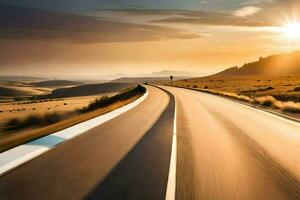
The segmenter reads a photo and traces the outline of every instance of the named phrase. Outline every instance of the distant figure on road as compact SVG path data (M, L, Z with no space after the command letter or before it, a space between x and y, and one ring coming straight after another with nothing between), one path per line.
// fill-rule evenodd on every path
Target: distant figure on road
M172 82L174 77L171 75L170 78L171 82L171 86L172 86Z

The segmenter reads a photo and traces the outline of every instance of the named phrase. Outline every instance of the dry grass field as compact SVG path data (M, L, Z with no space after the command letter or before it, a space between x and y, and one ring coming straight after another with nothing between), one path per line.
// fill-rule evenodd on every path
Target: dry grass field
M189 88L230 98L250 103L256 106L262 107L300 119L300 75L263 76L241 76L213 76L189 79L185 79L173 82L173 86L178 87ZM156 84L170 85L170 81L166 81L157 83Z
M118 93L106 93L99 96L90 96L54 99L35 100L27 101L17 101L5 103L0 103L0 152L1 152L34 139L41 137L66 128L76 124L98 116L123 106L137 99L145 92L143 86L139 86L116 92Z
M63 88L67 87L71 89L72 86L66 86L67 81L51 81L37 82L38 84L26 82L5 82L1 81L0 86L0 152L36 138L49 134L89 119L118 108L131 102L141 95L139 90L135 92L134 88L128 90L128 84L108 85L102 93L96 93L102 91L103 85L81 85L85 88L85 92L91 88L96 90L93 95L83 96L78 96L63 98L49 98L44 99L32 98L32 96L49 94L56 88ZM96 108L88 110L93 102L97 103ZM124 94L129 92L129 95L121 97L116 96ZM66 90L66 95L70 91ZM116 100L111 101L112 97ZM56 86L57 83L61 84ZM104 97L102 99L98 97Z
M9 149L24 143L33 139L41 137L71 126L106 113L121 107L137 99L141 96L141 94L128 99L123 101L119 101L103 108L98 109L94 111L85 113L71 117L53 124L44 127L40 127L24 129L17 131L13 131L12 133L8 134L4 134L0 135L0 152L2 152ZM89 104L86 102L85 106Z
M206 89L210 90L228 92L252 97L272 96L279 100L284 101L289 101L300 102L300 75L283 75L281 76L217 76L198 78L182 80L174 82L174 86L194 88Z
M32 100L34 101L20 101L14 102L0 103L0 128L3 123L10 119L17 117L19 118L23 118L29 115L39 115L43 114L56 112L61 113L72 111L85 107L90 102L96 98L96 96L89 96L85 97L79 97L60 99ZM1 136L1 130L0 133Z

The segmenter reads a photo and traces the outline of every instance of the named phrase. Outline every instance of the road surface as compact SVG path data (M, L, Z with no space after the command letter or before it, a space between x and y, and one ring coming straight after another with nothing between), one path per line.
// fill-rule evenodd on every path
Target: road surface
M176 199L181 200L277 200L293 200L300 199L300 128L299 124L235 102L221 97L180 88L162 87L174 95L176 100L177 132ZM164 199L167 185L172 142L174 109L174 99L166 93L156 88L148 86L149 94L147 99L136 107L120 116L72 140L67 142L5 175L0 178L0 199L142 199Z
M36 199L40 200L45 199L131 199L164 199L165 195L169 169L173 130L174 104L174 99L161 90L153 87L148 87L149 95L144 101L134 108L118 117L71 140L6 174L0 178L0 199Z
M177 174L176 199L233 200L273 200L300 199L300 125L266 113L220 97L195 91L177 88L163 87L176 96L177 112Z

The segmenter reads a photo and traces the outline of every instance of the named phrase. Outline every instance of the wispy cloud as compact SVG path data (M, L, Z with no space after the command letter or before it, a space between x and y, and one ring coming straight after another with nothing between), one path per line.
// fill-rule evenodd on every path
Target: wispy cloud
M126 42L149 41L172 39L188 39L201 37L197 34L190 33L179 29L155 25L139 24L123 22L111 21L101 18L88 17L74 14L65 14L54 12L44 11L33 9L0 5L0 38L3 39L8 38L13 39L24 38L41 39L78 42Z
M133 10L129 10L125 11L132 15L147 16L161 16L160 19L155 19L150 22L157 23L172 23L195 24L211 25L234 26L258 27L271 25L269 22L260 20L253 18L249 18L245 19L245 12L243 17L228 13L214 12L197 11L177 10L137 10L139 11Z
M262 8L253 6L245 6L247 7L243 7L233 12L235 13L232 13L236 16L241 17L248 17L253 15L257 13L262 10Z

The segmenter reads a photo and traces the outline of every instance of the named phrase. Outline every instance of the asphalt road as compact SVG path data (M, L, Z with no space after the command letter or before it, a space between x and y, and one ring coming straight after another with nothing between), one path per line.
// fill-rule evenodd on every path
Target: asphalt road
M285 119L232 101L224 98L195 91L177 88L163 87L174 95L176 100L177 124L177 157L176 180L176 199L181 200L290 200L300 199L300 124ZM120 116L72 140L67 142L14 170L0 178L0 199L134 199L164 199L166 190L170 161L173 127L174 108L175 104L173 97L158 89L149 86L149 95L147 99L136 107Z
M164 199L165 195L169 169L173 130L174 104L174 100L161 90L153 87L148 87L149 94L147 99L131 110L83 134L76 138L64 143L56 148L6 174L0 178L0 199L28 199L32 200L51 199L155 199Z
M177 88L163 87L175 95L177 107L177 174L176 199L231 200L273 200L300 199L300 124L295 123L240 104L220 97L195 91Z

